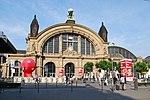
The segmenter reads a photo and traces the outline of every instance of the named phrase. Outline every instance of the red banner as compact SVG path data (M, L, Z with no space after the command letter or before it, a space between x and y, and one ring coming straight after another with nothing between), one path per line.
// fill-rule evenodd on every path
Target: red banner
M133 77L132 72L132 59L124 59L120 61L121 63L121 68L120 66L121 72L121 74L128 79L126 80L128 81L132 80Z
M82 68L79 68L79 76L82 76L83 72Z
M59 71L59 76L63 76L63 69L61 67Z

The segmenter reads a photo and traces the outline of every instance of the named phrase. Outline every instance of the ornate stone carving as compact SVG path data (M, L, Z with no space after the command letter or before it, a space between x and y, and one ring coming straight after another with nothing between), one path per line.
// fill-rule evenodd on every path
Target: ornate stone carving
M69 48L67 49L62 53L65 55L77 55L77 52L74 50L69 50Z

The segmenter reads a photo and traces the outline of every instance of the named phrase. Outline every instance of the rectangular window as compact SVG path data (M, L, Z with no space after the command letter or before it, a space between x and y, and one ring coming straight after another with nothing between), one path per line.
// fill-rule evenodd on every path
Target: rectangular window
M85 54L85 38L81 37L81 54Z
M48 53L53 53L53 38L49 38L51 39L48 41Z
M67 46L67 34L63 34L62 37L62 52L66 50Z
M78 36L76 35L74 35L74 42L73 49L78 52Z
M95 54L94 47L92 44L92 54Z
M90 54L90 43L87 39L86 42L86 54Z
M59 35L55 36L54 41L54 53L59 53L59 36L57 36Z

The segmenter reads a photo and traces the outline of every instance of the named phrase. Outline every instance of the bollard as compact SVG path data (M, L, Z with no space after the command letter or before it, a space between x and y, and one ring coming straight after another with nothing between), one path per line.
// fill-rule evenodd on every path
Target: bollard
M134 90L138 90L138 82L136 77L134 80Z
M46 82L46 89L47 87L47 80Z
M36 80L35 82L35 89L36 87Z
M19 93L21 93L21 84L20 82Z
M73 92L72 80L71 83L71 92Z
M77 86L77 78L76 80L76 88Z
M101 84L102 82L101 86L102 86L101 90L103 91L103 87L104 83L103 84L103 79L100 81L102 81Z
M38 83L38 94L39 92L39 81Z
M57 88L58 79L56 77L56 86Z

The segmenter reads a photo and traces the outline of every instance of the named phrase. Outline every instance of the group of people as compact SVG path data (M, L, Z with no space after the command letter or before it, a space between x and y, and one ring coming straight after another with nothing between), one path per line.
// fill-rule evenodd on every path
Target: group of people
M99 75L96 74L97 75L93 74L92 79L93 81L98 81L99 82L99 85L102 85L102 84L106 86L108 86L109 82L113 81L113 85L114 85L114 87L116 87L117 88L118 85L121 86L121 88L122 90L126 90L126 78L124 76L121 75L121 76L119 76L120 74L119 75L115 74L115 75L112 75L112 78L109 77L107 77L107 75L101 75L100 73ZM113 78L113 79L112 79ZM112 83L111 84L112 84Z
M66 75L66 80L65 81L66 85L73 83L74 79L75 81L75 76L71 77L68 76L70 75Z

